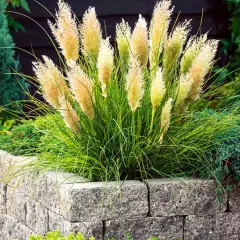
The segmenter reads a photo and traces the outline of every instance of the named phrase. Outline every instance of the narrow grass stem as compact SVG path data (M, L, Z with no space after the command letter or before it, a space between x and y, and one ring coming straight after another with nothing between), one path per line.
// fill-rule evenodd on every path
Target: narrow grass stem
M150 130L149 134L151 134L153 127L155 115L156 110L154 106L152 109L152 114L151 121Z
M138 128L137 135L140 136L141 136L142 126L142 121L140 112L138 110L138 118L137 123L138 121Z
M136 139L135 133L136 129L135 116L135 112L132 112L132 134L134 145L135 143L135 137Z

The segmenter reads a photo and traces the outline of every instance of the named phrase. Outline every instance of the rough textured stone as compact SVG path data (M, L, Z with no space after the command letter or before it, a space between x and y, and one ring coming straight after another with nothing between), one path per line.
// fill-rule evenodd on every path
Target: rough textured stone
M212 215L216 212L225 212L227 206L225 198L224 203L220 204L216 199L215 186L213 181L202 180L198 179L154 179L147 181L150 191L150 216L164 216L187 215L198 215L207 214Z
M69 184L78 183L89 182L89 180L85 178L81 177L71 173L65 172L56 172L50 171L45 174L45 175L48 179L54 181L52 182L57 182L59 184Z
M184 240L199 240L199 239L203 240L207 240L214 239L214 230L215 222L213 216L206 215L202 216L190 215L188 217L187 215L185 219L184 232Z
M6 215L4 214L0 214L0 239L3 240L4 238L4 234L3 236L4 232L3 234L4 229L4 225L6 220L4 216Z
M48 210L42 206L42 205L37 202L32 200L28 200L26 204L26 223L27 227L28 227L38 234L44 235L48 230Z
M21 172L23 166L27 163L31 162L35 157L34 157L14 156L4 151L0 150L0 182L6 183L10 183L12 181L16 182Z
M18 240L28 240L31 235L35 234L37 234L32 231L32 230L28 228L24 225L20 223L18 223L14 229L14 231L12 231L12 238L9 239L13 240L11 239Z
M129 217L146 216L148 211L147 193L147 189L145 185L138 181L127 181L125 182L91 183L62 184L57 187L54 183L52 186L48 183L48 189L38 200L50 210L61 215L67 220L71 222L96 221L110 219L120 217Z
M19 176L11 181L9 184L10 185L15 188L25 193L29 196L34 199L39 199L43 197L49 189L49 188L53 188L55 187L57 191L60 185L71 184L78 183L87 182L87 179L83 178L71 173L54 172L50 171L45 173L41 173L41 174L29 171L29 172Z
M229 209L231 212L240 213L240 188L236 189L235 189L229 193Z
M8 183L11 187L16 188L21 191L33 197L38 197L39 194L46 191L47 184L54 185L52 184L58 185L62 184L87 182L88 180L84 178L71 173L63 172L55 172L51 171L41 174L31 171L26 171L23 167L25 164L35 160L37 158L31 156L27 157L21 156L14 156L5 152L5 151L0 150L0 182ZM39 187L42 191L36 191Z
M120 217L122 218L146 216L148 211L147 190L146 185L138 181L125 181L125 182L89 183L75 184L69 187L71 199L72 201L70 211L68 214L64 213L66 219L72 221L94 221L112 219Z
M66 235L70 233L68 232L72 232L76 234L78 232L80 232L84 234L84 236L89 237L93 236L97 239L100 240L102 239L103 229L103 225L102 221L92 222L84 222L72 223L68 221L64 220L65 219L61 216L52 212L49 212L49 230L52 231L59 230L64 234Z
M2 214L6 213L6 196L7 186L4 184L0 183L0 214Z
M22 224L17 221L13 218L5 214L4 214L0 216L0 239L3 240L27 240L34 232Z
M23 192L32 199L40 203L54 212L64 216L66 220L79 222L84 221L95 221L116 218L120 216L131 217L146 216L148 211L147 194L147 189L145 185L138 181L130 181L115 183L117 182L99 183L81 183L84 179L68 173L58 173L50 172L50 173L37 176L36 174L30 173L20 176L15 180L13 180L9 183L11 187L17 188L19 192ZM7 165L20 165L21 167L22 162L31 161L31 158L15 157L4 152L0 152L1 157L0 161L6 170L9 169Z
M83 181L83 179L74 177L72 174L59 174L51 172L46 177L46 174L37 176L31 173L21 176L16 180L9 183L12 187L17 188L20 197L15 201L20 201L21 196L20 192L23 192L32 199L39 202L44 206L56 213L63 215L66 220L79 222L84 221L95 221L116 218L120 216L131 217L146 216L148 211L147 194L147 189L145 185L138 181L115 182L101 183L78 183ZM16 159L9 162L16 162L30 161L32 159L23 160L23 157L14 157L4 152L0 156L4 159L3 162L7 166L6 159ZM75 183L70 183L69 179L70 179ZM11 213L12 212L11 207L9 207ZM8 169L8 167L4 167L4 169Z
M0 181L3 182L4 182L6 176L7 178L6 171L7 173L9 169L13 164L14 159L13 156L4 151L0 150Z
M15 219L5 214L2 214L0 217L0 229L1 235L0 233L1 238L0 239L3 240L9 240L10 238L13 234L13 232L16 227L18 223Z
M28 200L28 197L23 193L15 189L8 187L7 196L7 214L12 217L13 217L18 221L25 224L26 222L26 204Z
M221 205L216 201L215 186L213 181L205 181L197 179L169 179L149 180L147 184L149 188L149 197L146 185L138 181L113 182L101 183L88 183L85 179L69 173L50 172L43 174L28 173L16 176L10 174L14 166L22 166L23 162L30 161L32 158L15 157L0 150L0 183L0 197L0 240L27 240L30 235L34 233L43 234L47 231L61 230L66 236L70 232L81 232L88 237L93 236L99 240L103 240L103 233L108 237L116 237L116 239L123 239L124 234L128 232L136 239L145 240L151 236L156 236L163 240L179 239L190 240L240 240L240 191L236 190L229 195L229 213L224 213L227 206L226 201ZM148 217L148 196L150 209Z
M218 214L215 216L216 220L215 227L215 236L214 240L239 240L240 238L240 214L229 213L225 213L223 214Z
M105 238L109 237L110 238L123 239L125 233L130 233L135 239L140 240L145 240L149 237L155 236L160 238L162 240L174 240L183 238L183 217L149 217L147 218L133 219L129 219L111 220L105 222Z

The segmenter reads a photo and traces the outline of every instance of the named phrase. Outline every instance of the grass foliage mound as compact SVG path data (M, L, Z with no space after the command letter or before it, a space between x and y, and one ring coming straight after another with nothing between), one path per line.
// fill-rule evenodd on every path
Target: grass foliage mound
M68 4L60 0L54 23L48 22L60 50L59 55L61 67L57 67L48 57L43 56L43 61L38 58L34 64L35 77L30 79L40 83L42 93L45 99L51 106L42 103L31 97L43 114L48 114L46 128L41 129L42 135L36 150L39 154L37 159L31 163L31 169L41 170L58 169L76 173L93 181L117 180L175 176L198 175L202 172L212 173L213 162L209 153L220 142L218 137L237 124L237 116L234 109L226 114L208 110L200 111L194 106L203 100L202 90L214 62L214 57L217 49L218 41L207 39L207 34L187 38L191 27L189 21L174 24L174 28L170 32L169 27L173 10L170 0L164 0L156 3L151 21L149 26L144 18L140 15L133 30L124 20L116 26L116 50L110 45L110 38L104 39L101 28L94 8L90 7L84 14L82 21L78 20L71 10Z

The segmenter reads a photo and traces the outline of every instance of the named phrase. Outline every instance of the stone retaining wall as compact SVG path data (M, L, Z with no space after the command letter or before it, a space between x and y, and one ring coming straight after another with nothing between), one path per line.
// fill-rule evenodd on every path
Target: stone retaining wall
M22 176L12 178L9 172L13 166L30 159L22 157L15 157L2 151L0 151L0 205L0 240L26 240L32 234L41 234L58 229L66 234L70 232L82 232L87 236L94 235L96 239L100 240L113 237L120 240L126 232L132 234L136 240L144 240L151 236L158 236L162 240L192 239L201 240L225 240L240 239L240 193L236 192L226 196L221 204L216 199L214 182L196 179L157 179L144 182L137 181L90 183L84 179L68 173L60 173L50 172L39 175L28 173Z

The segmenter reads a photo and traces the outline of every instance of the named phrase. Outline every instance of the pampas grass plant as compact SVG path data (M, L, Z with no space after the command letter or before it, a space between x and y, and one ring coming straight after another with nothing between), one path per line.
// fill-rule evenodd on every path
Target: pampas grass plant
M216 137L235 124L237 118L233 111L227 115L202 116L194 109L195 103L201 96L207 73L211 70L217 47L218 40L207 40L207 34L190 38L186 44L190 28L190 20L176 24L173 30L169 31L170 18L173 11L170 0L163 0L156 3L149 27L141 14L132 32L128 23L123 20L116 28L116 36L117 50L111 46L109 38L103 39L100 25L94 8L90 7L83 16L82 22L77 20L67 3L59 0L56 23L49 23L65 61L61 68L57 68L48 57L43 57L44 62L38 59L34 64L35 80L39 82L43 96L51 106L32 99L42 112L52 116L50 126L45 131L38 149L40 153L36 159L28 165L31 169L42 170L52 169L73 172L94 181L101 180L136 179L155 177L178 176L200 174L201 171L211 171L212 164L208 155L209 151L217 144Z

